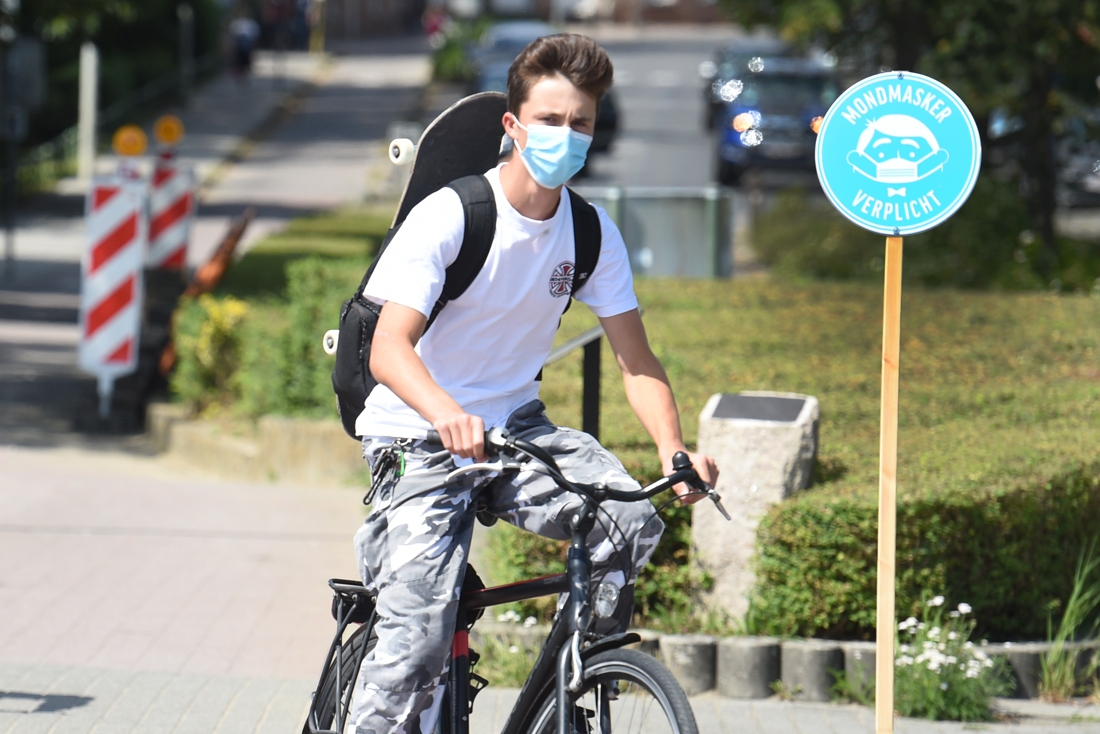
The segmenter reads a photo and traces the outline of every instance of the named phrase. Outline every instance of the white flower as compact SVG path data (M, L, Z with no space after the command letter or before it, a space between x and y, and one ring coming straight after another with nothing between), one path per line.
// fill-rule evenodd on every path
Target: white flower
M514 645L513 645L509 647L509 652L514 654L519 652L519 650L518 646Z
M525 628L534 627L537 623L537 617L529 616L524 620L523 625Z
M907 655L903 655L898 658L896 662L896 666L908 666L914 664L914 658Z
M948 633L948 640L951 641L955 641L958 639L958 635L956 632L952 631Z
M968 614L972 611L972 607L968 603L963 602L958 605L957 610L962 614Z
M940 686L941 690L946 691L948 690L949 686L947 682L944 682L940 684Z
M899 647L900 652L905 653L909 653L910 649L909 645L904 645L904 644ZM859 651L856 651L857 656L859 655Z
M519 623L521 619L520 615L514 610L507 610L507 611L497 616L497 622L504 622Z
M949 612L949 617L952 618L958 618L961 616L960 612L954 610Z
M918 624L918 620L913 617L909 617L909 618L898 624L899 631L905 631L910 629L914 627Z
M949 664L955 664L959 661L958 660L956 656L947 656L946 659L946 663Z
M945 601L945 597L941 595L939 595L927 602L927 607L937 607L943 605Z
M941 631L940 627L935 627L928 631L927 635L929 639L936 640L938 639Z

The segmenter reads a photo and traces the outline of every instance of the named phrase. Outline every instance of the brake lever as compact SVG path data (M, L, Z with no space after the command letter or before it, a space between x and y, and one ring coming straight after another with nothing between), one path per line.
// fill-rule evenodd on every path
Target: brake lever
M705 493L714 503L718 510L727 521L732 521L731 517L724 507L721 502L721 498L713 487L702 481L694 471L689 458L684 452L677 452L673 457L672 462L674 469L679 470L691 469L695 477L694 481L688 480L688 484L694 489Z
M722 504L720 496L715 489L704 483L703 484L706 489L708 497L713 501L716 507L726 521L732 521L731 517Z

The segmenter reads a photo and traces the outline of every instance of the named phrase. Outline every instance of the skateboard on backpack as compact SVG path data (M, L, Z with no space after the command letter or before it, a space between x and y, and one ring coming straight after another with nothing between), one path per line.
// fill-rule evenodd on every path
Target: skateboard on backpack
M391 226L401 224L413 207L429 195L458 179L469 175L480 174L494 167L498 163L503 132L502 119L507 109L507 96L498 92L483 92L466 97L444 111L426 128L417 144L407 139L398 139L391 142L389 152L391 161L398 165L413 165Z
M502 118L507 109L507 96L498 92L484 92L465 97L438 115L423 132L417 144L405 138L393 140L389 147L389 156L394 165L412 165L410 174L390 228L401 224L413 207L429 195L460 178L486 172L498 163L503 133ZM326 354L335 355L339 341L339 330L328 330L323 337L323 347Z

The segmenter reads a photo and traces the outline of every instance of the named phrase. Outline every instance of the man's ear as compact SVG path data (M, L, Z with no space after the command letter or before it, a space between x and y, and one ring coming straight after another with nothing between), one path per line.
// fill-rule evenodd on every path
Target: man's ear
M517 118L512 112L508 111L503 114L502 123L505 133L514 140L516 139L518 133L516 127Z

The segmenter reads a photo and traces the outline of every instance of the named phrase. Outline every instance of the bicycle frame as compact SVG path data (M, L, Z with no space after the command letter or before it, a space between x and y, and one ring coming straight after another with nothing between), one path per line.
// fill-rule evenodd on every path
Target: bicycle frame
M571 704L565 681L572 670L570 640L580 623L587 626L587 601L591 562L585 541L595 517L579 512L580 526L575 528L569 551L568 572L504 585L465 592L461 595L442 709L442 731L451 734L469 734L469 714L474 696L480 689L471 688L468 621L470 614L489 607L556 594L568 594L567 601L555 617L549 634L500 734L520 734L537 712L535 706L549 685L556 680L559 705L558 733L567 732L567 716ZM360 582L332 579L329 584L339 598L336 606L337 628L316 691L320 697L327 671L335 664L337 672L343 669L343 637L365 595L365 590ZM342 734L354 687L350 685L344 695L335 697L334 730L322 730L317 724L317 711L311 706L308 725L311 734ZM636 642L641 638L632 632L600 638L580 652L582 660L600 652ZM356 656L352 669L357 671L365 656L365 643ZM366 625L373 626L377 617L373 608Z
M636 642L641 638L632 632L594 639L588 632L593 617L589 599L592 563L586 540L596 523L599 506L605 500L642 501L683 481L708 494L725 518L730 519L714 490L700 481L687 455L679 451L673 458L674 472L638 492L615 490L602 485L574 485L561 475L553 458L532 444L508 438L497 428L486 433L486 444L516 449L547 466L558 485L582 497L584 501L570 522L571 535L566 573L512 584L461 593L441 714L443 734L469 734L469 717L472 699L482 688L471 688L468 614L486 607L566 592L565 604L560 605L550 631L501 734L521 734L537 714L536 705L552 681L555 685L558 734L568 734L575 697L570 695L580 685L585 659L597 653ZM314 697L324 699L323 688L328 672L336 665L335 720L337 731L320 730L315 705L310 708L307 725L311 734L341 734L355 686L349 686L344 696L340 696L344 632L365 592L361 583L333 580L329 584L337 593L337 630ZM364 639L352 668L357 673L368 644ZM500 466L473 464L465 470L504 469ZM372 606L367 630L375 623L375 612ZM352 606L345 614L344 603L350 599ZM588 644L580 650L582 634Z

